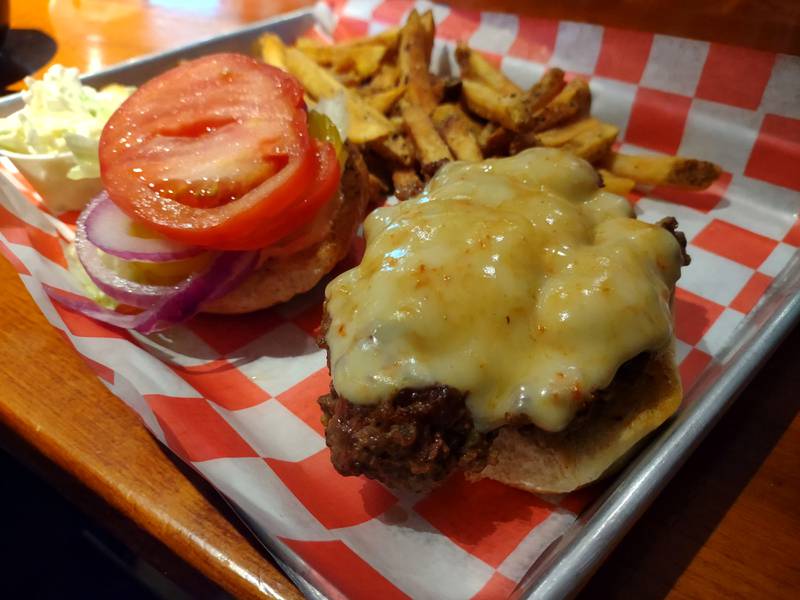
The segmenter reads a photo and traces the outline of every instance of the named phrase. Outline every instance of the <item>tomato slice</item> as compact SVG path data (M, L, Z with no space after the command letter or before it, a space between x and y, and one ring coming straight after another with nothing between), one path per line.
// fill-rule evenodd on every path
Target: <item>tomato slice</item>
M313 221L322 208L327 205L337 191L340 178L340 166L335 149L331 144L317 140L312 140L314 163L314 172L301 199L280 211L271 215L270 222L273 226L272 230L277 234L288 231L292 233L298 232ZM254 224L250 232L241 231L241 241L251 247L251 240L263 239L265 233ZM277 235L269 238L269 244L280 241L288 236ZM256 247L263 248L268 244L264 244Z
M176 240L217 250L249 250L263 248L305 226L335 191L340 177L338 168L331 168L331 155L335 164L335 151L330 144L318 142L309 136L302 86L288 74L241 54L216 54L185 63L143 84L111 117L100 139L101 179L112 200L132 218Z

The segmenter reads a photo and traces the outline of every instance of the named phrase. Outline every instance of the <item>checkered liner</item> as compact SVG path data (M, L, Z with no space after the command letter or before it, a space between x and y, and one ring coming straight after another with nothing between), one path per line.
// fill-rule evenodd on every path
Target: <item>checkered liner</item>
M49 321L64 334L108 388L137 412L154 435L205 476L239 508L273 552L327 596L358 598L495 598L507 596L536 557L571 524L597 490L560 497L537 497L488 481L469 483L457 476L427 496L400 494L363 478L342 478L332 470L315 399L329 388L325 356L314 343L313 332L321 316L321 289L274 310L240 317L201 316L161 334L146 337L110 327L50 301L45 287L71 289L55 218L45 213L35 193L8 162L3 162L0 247ZM637 212L648 222L674 214L688 236L692 265L685 271L676 294L677 352L686 389L714 358L800 246L800 58L723 45L577 23L549 21L495 13L474 13L416 2L417 8L433 8L437 29L434 66L453 70L452 48L459 39L483 51L522 86L529 86L550 63L591 81L594 115L620 126L624 152L655 152L707 158L724 166L725 174L709 191L694 194L657 189L635 197ZM339 39L375 32L403 21L414 2L373 0L319 5L320 25Z

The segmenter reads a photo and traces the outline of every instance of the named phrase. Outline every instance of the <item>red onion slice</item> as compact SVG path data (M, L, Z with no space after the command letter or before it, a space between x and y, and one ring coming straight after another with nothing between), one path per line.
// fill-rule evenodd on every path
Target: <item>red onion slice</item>
M178 260L200 255L205 249L195 246L190 246L168 239L154 232L152 237L137 237L132 233L135 222L113 203L107 193L103 191L86 206L77 222L77 230L85 230L85 236L98 248L108 254L127 260L158 262Z
M121 303L140 308L149 308L161 298L177 290L177 285L169 286L138 283L125 278L104 263L98 249L87 237L87 229L79 224L88 210L80 217L74 243L78 258L84 269L90 278L101 291Z
M98 320L121 328L132 329L144 334L152 333L186 320L198 312L203 304L223 296L237 286L251 271L257 260L258 252L224 252L219 254L209 268L190 277L178 286L170 293L161 297L158 302L142 312L134 315L121 314L101 307L85 297L79 297L61 290L47 286L45 290L51 298L66 306Z

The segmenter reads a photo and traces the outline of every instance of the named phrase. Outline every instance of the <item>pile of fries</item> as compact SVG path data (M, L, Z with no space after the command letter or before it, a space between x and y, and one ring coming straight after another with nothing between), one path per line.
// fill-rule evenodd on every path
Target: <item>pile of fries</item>
M521 89L476 51L459 43L455 55L461 72L460 78L437 76L429 71L435 28L432 12L421 14L413 10L402 28L391 28L377 35L330 45L304 37L288 48L276 35L266 34L259 41L259 52L265 62L292 73L306 89L308 104L343 94L349 118L347 139L360 146L367 160L376 201L391 191L401 200L417 194L441 165L452 160L478 161L487 157L506 156L534 146L561 147L591 162L601 175L607 190L627 195L637 184L674 186L691 189L705 189L722 173L719 167L707 161L677 157L623 155L612 149L619 132L618 127L590 117L591 93L587 82L577 77L566 83L564 71L552 67L528 90Z

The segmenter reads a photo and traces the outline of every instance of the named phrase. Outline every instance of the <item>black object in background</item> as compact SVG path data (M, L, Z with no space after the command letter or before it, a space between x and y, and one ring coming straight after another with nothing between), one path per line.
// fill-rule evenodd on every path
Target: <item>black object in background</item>
M0 51L4 43L9 26L10 14L9 0L0 0Z
M5 88L31 74L47 64L56 52L57 44L50 36L38 30L28 29L9 29L6 34L5 43L0 50L0 87ZM0 93L6 94L12 91L3 88Z
M117 541L101 531L54 490L4 452L0 450L0 475L3 483L0 498L0 530L2 534L2 565L0 583L0 597L42 600L75 598L88 599L98 598L120 600L159 600L157 596L134 577L142 566L135 556ZM162 598L173 594L159 594Z
M10 29L10 0L0 0L0 95L12 92L6 88L11 84L16 82L33 73L48 63L55 53L57 46L55 40L43 32L31 29Z

